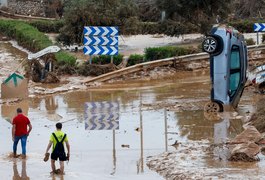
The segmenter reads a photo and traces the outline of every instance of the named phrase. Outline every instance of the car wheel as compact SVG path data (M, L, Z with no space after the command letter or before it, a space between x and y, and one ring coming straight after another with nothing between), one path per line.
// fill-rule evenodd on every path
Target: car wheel
M213 101L206 103L204 107L204 111L210 113L214 113L221 112L221 108L219 104L216 102L211 102Z
M204 51L211 54L216 52L216 51L218 48L218 41L213 37L209 36L203 41L202 45L203 51Z

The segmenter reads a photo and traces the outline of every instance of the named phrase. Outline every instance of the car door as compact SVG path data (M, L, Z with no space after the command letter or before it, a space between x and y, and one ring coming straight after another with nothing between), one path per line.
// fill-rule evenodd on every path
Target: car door
M230 70L229 87L229 91L228 93L230 97L230 102L231 102L236 94L237 91L241 83L240 82L242 77L241 72L240 51L240 47L236 45L233 45L231 49L230 62Z

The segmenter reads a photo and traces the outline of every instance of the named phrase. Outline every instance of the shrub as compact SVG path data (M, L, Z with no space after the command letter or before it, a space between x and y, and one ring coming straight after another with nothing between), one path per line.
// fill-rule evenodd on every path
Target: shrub
M247 45L255 45L255 43L253 39L254 38L247 38L249 39L245 39Z
M92 59L92 63L95 64L109 64L111 61L111 56L107 55L101 55L99 56L94 56ZM113 62L115 65L119 65L122 61L123 57L123 55L119 55L121 54L114 56L113 57Z
M72 56L65 52L61 51L55 54L56 59L58 62L59 63L63 62L72 66L74 66L76 62L76 61L75 57Z
M162 34L160 28L161 30L160 25L159 23L151 22L140 22L138 28L139 26L139 33L144 34Z
M34 27L36 27L39 31L47 33L59 33L59 30L63 27L64 23L64 21L62 20L51 21L45 20L36 20L34 21L30 21L29 24Z
M182 47L170 46L166 46L164 47L146 48L145 51L145 55L146 61L150 61L162 59L171 57L184 55L199 52L199 50L192 47L186 47L188 48Z
M244 33L248 33L253 32L253 24L255 23L248 20L242 20L244 21L239 21L231 22L227 25L229 25L233 27L239 31L240 32Z
M232 26L239 31L243 33L253 33L254 31L253 27L254 23L263 23L263 20L257 19L249 19L247 20L239 20L231 22L228 23L228 25Z
M145 62L144 61L144 55L134 54L133 54L129 56L127 66L131 66L137 64Z

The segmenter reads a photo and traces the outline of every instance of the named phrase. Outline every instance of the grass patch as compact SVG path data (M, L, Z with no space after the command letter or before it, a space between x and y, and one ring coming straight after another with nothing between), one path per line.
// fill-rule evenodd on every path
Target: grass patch
M36 28L24 22L16 20L0 20L0 32L5 35L14 39L18 42L19 45L30 50L30 51L35 52L39 51L49 46L53 45L53 44L50 39ZM74 65L76 60L75 57L72 56L65 52L61 51L57 53L55 53L56 60L60 62L63 61L67 64L72 65Z

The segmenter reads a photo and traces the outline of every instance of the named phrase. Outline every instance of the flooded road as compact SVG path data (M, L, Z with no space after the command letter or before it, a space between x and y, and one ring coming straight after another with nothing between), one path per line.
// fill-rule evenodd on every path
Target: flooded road
M146 162L147 157L178 150L180 154L176 158L176 167L185 172L200 171L208 173L208 177L217 178L224 174L230 173L230 177L249 177L253 174L263 177L264 157L260 157L261 161L257 163L233 163L218 160L215 155L205 152L201 146L206 147L213 143L219 143L242 132L242 121L238 119L218 121L209 121L204 117L203 106L209 100L210 86L209 74L208 70L198 70L196 71L177 72L174 76L158 80L147 81L133 80L125 82L118 82L111 84L106 84L99 88L90 89L85 91L78 91L60 94L31 97L18 103L0 104L1 112L0 141L2 145L0 149L0 174L3 179L27 179L59 179L69 180L76 179L80 180L93 179L127 179L132 180L149 179L156 180L164 178L147 167ZM66 174L62 176L50 176L50 161L43 163L43 158L50 135L55 129L55 122L63 122L63 131L67 134L71 147L71 153L70 162L65 165ZM11 127L10 120L15 116L16 107L21 107L32 123L33 129L28 139L27 150L28 157L26 161L9 158L12 148ZM93 113L87 104L95 105L94 110L102 109L101 104L111 104L118 108L114 111L105 111L116 117L116 125L105 122L104 126L95 120L91 123ZM245 115L246 111L252 111L253 96L247 92L243 96L238 109L240 114ZM13 62L24 58L17 55L11 56L4 55L3 59L8 59ZM195 148L195 154L185 151L189 147ZM8 51L11 47L6 48L1 46L1 51ZM176 142L182 144L179 149L176 145ZM17 152L21 152L20 144ZM105 129L103 130L90 130L92 129Z
M174 112L166 112L163 108L155 110L150 110L143 105L167 101L176 101L176 97L181 97L178 102L185 101L191 101L190 97L196 96L194 88L201 83L204 90L198 92L203 96L198 99L207 99L208 91L208 86L203 77L199 80L196 75L189 72L189 76L193 76L193 80L198 82L192 85L190 93L186 90L189 83L180 81L191 79L186 77L180 78L178 77L162 81L146 82L134 82L134 86L138 90L130 90L130 87L121 84L111 85L107 85L100 89L94 89L90 91L82 91L36 98L30 98L14 105L1 105L1 139L6 145L0 149L2 157L0 161L1 167L0 173L6 177L13 177L12 167L18 165L20 169L23 164L19 159L16 163L7 158L12 146L11 137L11 129L10 119L15 115L14 113L17 107L22 107L32 121L33 129L28 140L28 157L26 166L27 175L32 179L44 179L51 178L49 174L50 168L49 164L42 161L43 155L51 133L54 129L54 124L58 121L63 122L63 129L68 135L71 146L71 159L68 165L66 165L66 174L63 179L85 179L89 178L100 179L164 179L147 168L145 160L147 156L158 154L166 151L172 148L170 145L177 139L185 141L188 137L181 130L181 126L185 126L185 113L177 114ZM103 101L112 101L118 102L120 106L119 112L119 128L116 130L85 130L85 102L101 102ZM192 116L187 119L199 118L203 118L200 112L192 112Z

